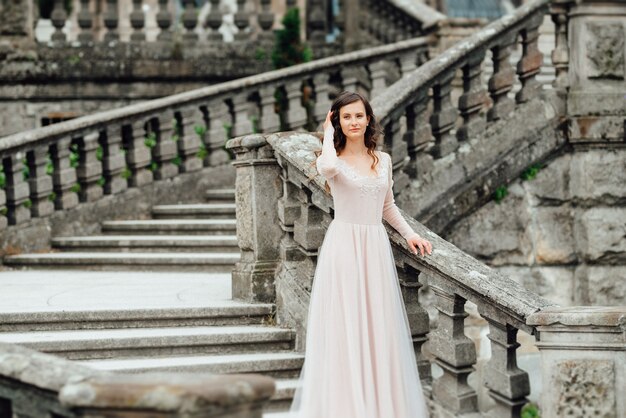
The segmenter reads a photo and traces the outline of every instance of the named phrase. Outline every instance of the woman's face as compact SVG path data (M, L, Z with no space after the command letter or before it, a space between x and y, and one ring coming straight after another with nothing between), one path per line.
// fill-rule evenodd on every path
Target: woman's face
M341 107L339 111L339 120L342 131L348 140L355 139L364 138L366 129L369 122L369 118L366 114L366 110L362 101L359 100Z

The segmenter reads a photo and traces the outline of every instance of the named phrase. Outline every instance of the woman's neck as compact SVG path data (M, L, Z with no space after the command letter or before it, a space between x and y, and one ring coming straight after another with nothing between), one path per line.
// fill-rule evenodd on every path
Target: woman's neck
M367 148L364 143L364 139L357 140L347 140L344 148L341 153L342 156L361 156L367 154Z

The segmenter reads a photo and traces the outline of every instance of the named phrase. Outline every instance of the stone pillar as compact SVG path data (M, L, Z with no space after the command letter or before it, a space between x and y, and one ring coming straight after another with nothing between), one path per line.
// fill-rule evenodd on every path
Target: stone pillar
M402 141L407 144L407 150L409 157L409 162L405 170L409 177L413 179L420 179L432 169L433 165L433 158L430 152L435 143L431 131L429 120L428 104L430 100L427 89L421 89L415 93L415 99L411 106L407 106L407 130Z
M275 274L280 264L280 244L283 233L279 221L277 205L282 193L281 169L277 162L272 148L267 142L265 136L255 134L230 139L225 146L235 152L237 159L233 163L237 171L235 193L237 209L237 238L241 253L241 260L236 264L232 274L232 294L235 299L254 302L275 302Z
M547 417L583 417L592 416L617 418L626 416L626 398L623 393L626 383L626 307L595 307L586 307L550 308L530 315L527 320L527 324L536 327L539 335L537 345L541 353L542 390L540 403L541 415Z
M77 178L80 185L79 197L81 201L88 202L99 200L103 194L103 188L99 183L102 176L102 165L97 156L97 151L99 147L99 132L92 132L82 137L77 140L79 155L79 164L76 170Z
M159 0L159 10L157 14L157 23L160 29L160 33L156 36L158 41L166 42L170 42L173 40L173 36L172 32L170 28L172 24L172 17L170 12L168 8L168 0Z
M80 33L78 35L78 41L83 44L86 44L94 41L93 30L93 17L91 12L89 9L90 0L80 0L81 7L77 17L78 23L81 29Z
M34 43L34 24L33 20L34 12L34 8L37 2L33 0L13 0L2 2L2 7L0 7L0 39L4 39L14 43L22 44L27 43L27 44Z
M584 0L571 7L569 15L569 80L570 86L567 104L568 115L570 120L570 142L624 142L624 125L626 86L625 38L626 30L626 4L622 1L607 1L600 3Z
M27 162L30 175L28 179L30 194L30 198L32 203L31 214L34 217L44 217L54 212L54 205L51 199L53 190L52 177L47 173L48 155L48 147L37 147L27 154Z
M211 42L221 42L223 38L221 33L217 31L221 27L223 18L222 14L219 9L220 0L210 0L211 5L211 9L205 20L205 26L211 29L211 31L208 35L207 40Z
M68 209L78 205L79 201L76 191L76 184L77 179L75 170L72 166L70 160L70 148L71 138L60 138L51 146L50 151L54 168L53 177L53 187L55 195L55 208L63 210Z
M270 86L266 87L261 87L259 91L261 112L260 125L261 132L268 133L277 132L280 128L280 119L275 110L276 105L275 92L275 86Z
M468 59L467 63L463 68L463 85L464 92L460 97L458 101L459 111L463 118L463 124L457 131L457 139L460 141L466 141L482 133L486 126L486 117L480 113L485 105L487 94L482 82L481 77L482 73L481 66L484 59L484 53L474 52Z
M492 49L493 73L488 83L488 88L493 104L487 115L488 121L494 121L505 117L511 113L515 107L515 101L507 96L513 86L515 79L515 71L510 61L511 49L511 45L515 43L515 36L508 35L502 38L498 45Z
M186 42L191 43L198 41L198 34L194 31L197 25L198 17L198 10L196 4L194 0L184 0L185 10L182 17L183 23L186 30L183 36L183 38Z
M234 17L234 22L237 28L238 28L238 32L234 36L235 40L242 41L247 41L251 35L247 31L250 24L250 18L249 14L246 10L246 0L237 0L237 11Z
M453 106L451 98L452 82L454 78L454 71L450 71L442 75L433 88L433 93L434 109L430 121L432 128L432 132L435 139L435 145L432 149L434 154L437 158L443 157L455 151L459 145L457 139L452 135L451 131L454 127L458 113L457 109Z
M142 7L142 0L133 0L133 9L130 15L130 20L133 31L130 38L131 42L142 42L146 40L144 29L145 23L145 18L144 13Z
M109 125L105 130L101 132L100 142L103 150L102 161L103 177L105 178L104 191L105 194L115 194L127 189L128 185L127 180L129 172L126 171L126 163L121 144L122 140L122 130L121 126Z
M11 225L16 225L27 221L31 218L29 194L29 186L28 181L24 180L23 171L24 166L22 160L24 156L20 153L11 155L5 159L3 170L6 177L6 184L5 188L6 196L6 204L8 211L7 217Z
M118 23L119 25L118 4L117 0L107 0L107 7L106 12L104 15L104 23L107 28L107 31L104 36L104 42L119 41Z

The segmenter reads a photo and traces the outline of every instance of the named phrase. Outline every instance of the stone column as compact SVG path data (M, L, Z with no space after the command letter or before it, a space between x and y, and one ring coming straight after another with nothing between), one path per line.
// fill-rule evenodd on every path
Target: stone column
M607 1L600 3L584 0L571 7L569 15L569 93L567 103L568 114L570 121L570 142L604 143L624 141L624 125L626 86L625 38L626 30L626 4L622 1Z
M570 307L566 308L554 307L530 315L526 323L536 327L539 335L537 345L541 353L542 392L541 397L541 415L547 417L583 417L592 416L617 418L626 416L626 398L623 393L626 385L626 306L620 307Z
M37 2L33 0L13 0L9 1L3 1L0 10L0 38L11 41L16 41L21 44L25 43L29 44L34 42L34 24L33 20L34 12L34 6Z
M277 205L282 193L281 169L276 160L272 147L267 143L265 136L256 134L230 139L225 146L236 154L236 159L233 163L237 171L235 193L237 209L237 238L241 253L241 260L236 265L232 274L232 294L235 299L258 302L275 302L275 289L274 276L280 264L280 244L283 233L279 221Z

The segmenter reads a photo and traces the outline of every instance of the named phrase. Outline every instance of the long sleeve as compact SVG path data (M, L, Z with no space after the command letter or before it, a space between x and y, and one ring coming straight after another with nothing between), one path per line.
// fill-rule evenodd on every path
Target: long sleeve
M392 179L393 170L391 158L388 154L384 154L386 158L388 166L389 178L389 187L386 194L383 209L383 218L406 239L419 235L415 232L412 229L401 214L395 203L393 192L393 177Z
M334 146L334 128L331 125L324 130L324 138L322 148L322 154L316 159L316 165L318 172L327 179L334 177L338 172L338 166L339 160L336 154L336 150Z

